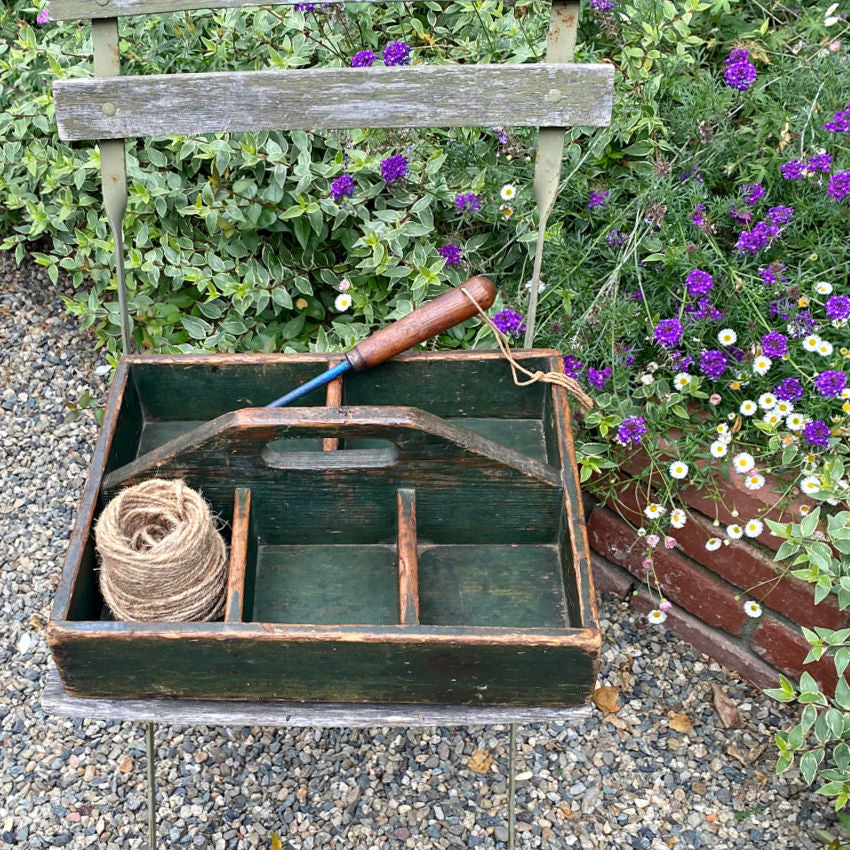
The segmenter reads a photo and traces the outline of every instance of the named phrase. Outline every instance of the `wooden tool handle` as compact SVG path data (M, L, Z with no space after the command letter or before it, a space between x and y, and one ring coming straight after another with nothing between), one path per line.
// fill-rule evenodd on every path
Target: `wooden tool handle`
M393 356L460 323L476 314L476 305L460 290L464 288L485 310L495 301L496 288L488 278L477 276L469 279L463 284L435 298L394 323L378 331L346 353L346 357L354 370L358 372L376 365Z

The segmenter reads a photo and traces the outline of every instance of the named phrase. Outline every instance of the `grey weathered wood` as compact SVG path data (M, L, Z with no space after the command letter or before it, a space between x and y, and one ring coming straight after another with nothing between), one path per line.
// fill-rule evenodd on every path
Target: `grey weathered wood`
M610 123L614 68L608 64L548 65L447 65L354 69L315 68L300 70L228 72L57 80L54 84L56 116L60 139L73 140L290 129L313 131L335 128L489 126L495 124L556 127L580 125L603 126Z
M300 0L49 0L46 7L52 20L93 19L121 16L176 12L197 9L224 9L256 6L293 5ZM387 0L358 0L358 2L384 2ZM343 3L347 0L325 0L324 2Z
M567 708L544 708L512 706L420 705L384 704L230 701L167 699L111 699L74 697L67 695L51 659L41 702L42 710L48 714L77 718L99 718L122 721L167 723L177 725L267 726L272 727L302 726L328 728L350 728L380 726L437 726L480 725L552 721L579 722L590 716L590 706Z

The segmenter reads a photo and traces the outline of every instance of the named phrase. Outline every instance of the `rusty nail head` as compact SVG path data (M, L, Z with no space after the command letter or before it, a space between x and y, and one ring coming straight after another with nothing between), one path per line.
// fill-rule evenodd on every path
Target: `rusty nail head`
M102 112L104 116L110 117L114 116L117 110L114 104L110 102L107 102L102 105Z
M559 89L554 88L549 91L548 95L548 99L550 103L558 103L561 99L562 95Z

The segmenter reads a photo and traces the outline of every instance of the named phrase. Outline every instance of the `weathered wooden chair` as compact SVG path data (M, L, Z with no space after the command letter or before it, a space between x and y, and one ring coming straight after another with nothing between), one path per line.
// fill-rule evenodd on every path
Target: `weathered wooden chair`
M292 129L319 132L334 128L398 128L508 125L540 127L534 181L539 217L534 279L539 278L546 222L557 195L566 127L574 125L602 126L610 121L613 69L610 65L572 65L579 9L578 1L552 0L546 63L519 65L421 65L379 68L313 68L298 70L120 76L118 17L204 8L226 8L261 5L254 0L50 0L49 13L53 20L84 19L91 20L94 54L94 78L58 80L54 86L56 118L62 140L97 142L100 148L104 202L115 245L115 261L124 354L131 353L132 337L124 280L123 219L127 203L125 140L132 137ZM185 709L151 709L140 704L136 713L100 704L93 713L111 712L117 717L191 722L203 716L207 722L237 722L232 718L250 716L253 722L281 725L300 721L323 725L375 725L375 707L317 708L311 713L286 713L272 707L259 713L225 703L216 710L193 703ZM395 707L380 717L391 723L490 722L567 717L570 709L470 708L452 714ZM533 341L537 290L532 285L526 346ZM148 726L149 794L153 794L153 730ZM55 710L83 714L89 709L71 706L59 695L52 704ZM407 491L399 490L399 528L403 513L412 511ZM74 605L71 589L64 588L66 610ZM561 487L558 474L540 487ZM591 593L586 562L584 593ZM569 426L548 425L563 436ZM266 5L283 5L289 0L266 0ZM592 607L592 593L580 605ZM154 799L150 796L149 811L153 819ZM155 840L153 820L151 846Z

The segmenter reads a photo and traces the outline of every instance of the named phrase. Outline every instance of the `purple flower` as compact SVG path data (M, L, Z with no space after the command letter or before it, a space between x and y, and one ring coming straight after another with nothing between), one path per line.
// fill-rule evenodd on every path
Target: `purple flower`
M307 12L311 12L315 11L317 3L295 3L293 7L295 11Z
M616 438L618 443L625 446L631 443L638 445L642 443L642 436L646 434L647 430L645 420L641 417L632 417L624 420L618 428Z
M806 167L803 162L795 158L783 164L780 168L783 178L787 180L799 180L804 178Z
M682 370L688 370L693 364L693 359L689 354L683 354L677 350L670 353L670 359L674 368Z
M383 51L383 59L385 66L405 65L410 63L410 47L403 41L395 41L386 45Z
M592 209L596 207L604 207L607 199L610 193L606 190L601 192L591 192L589 195L589 200L587 205L587 209Z
M814 379L814 385L820 395L826 398L836 398L841 395L847 384L847 376L843 371L831 370L825 370Z
M696 182L702 184L705 180L699 172L699 163L693 165L690 171L679 173L679 179L681 182L685 182L692 178L694 178Z
M765 217L767 222L772 225L779 225L787 223L791 221L794 215L794 209L787 206L780 205L769 208Z
M801 310L792 316L787 329L789 333L796 338L801 338L818 329L818 323L808 310Z
M717 380L726 370L728 363L726 355L722 352L715 350L708 350L701 353L700 358L700 369L705 376L712 380Z
M769 307L769 314L773 317L777 317L787 321L790 317L790 311L792 302L786 298L781 299L770 302Z
M772 358L780 358L788 354L788 344L787 337L781 333L776 331L772 331L761 337L762 353L766 356Z
M835 321L842 321L850 318L850 296L834 295L827 300L825 306L825 311L828 317Z
M567 355L563 357L563 367L566 375L574 379L578 379L584 367L584 365L579 359L572 355Z
M692 269L687 273L686 284L687 290L689 295L694 298L707 295L712 290L714 285L712 276L708 272L698 269Z
M760 275L764 284L768 285L772 285L780 282L787 283L788 280L784 273L786 267L782 264L777 262L771 264L765 268L760 270Z
M336 203L340 202L344 196L352 196L355 188L353 176L347 174L343 174L332 182L330 192L333 199Z
M816 420L807 424L803 429L803 436L806 442L823 448L827 448L829 439L831 435L830 429L826 423L820 420Z
M449 243L444 245L438 249L438 254L446 260L446 265L460 265L462 258L462 251L458 246Z
M704 228L707 224L707 220L704 214L706 208L705 204L699 203L695 208L691 215L692 224L699 228Z
M38 14L36 20L38 24L45 24L50 23L50 19L49 14L47 9L41 9Z
M389 184L406 176L409 172L408 163L405 156L398 154L381 161L380 167L382 176L386 183Z
M828 173L831 169L833 158L829 153L822 153L811 156L808 161L807 166L809 170L814 173L820 172L823 173Z
M522 315L514 310L506 309L496 314L493 318L493 322L500 332L508 336L518 337L525 333L526 327Z
M468 193L458 194L455 199L456 208L458 212L471 211L479 211L481 208L481 201L475 193Z
M610 0L590 0L590 8L595 11L602 12L607 11L614 8L614 3Z
M741 49L733 50L725 62L726 66L724 77L727 85L742 92L748 90L757 77L756 70L749 60L749 51Z
M589 366L586 371L586 378L588 385L599 390L604 389L605 385L612 375L612 371L611 367L607 366L601 369L597 369Z
M747 253L756 254L763 249L769 247L775 237L779 235L779 228L764 221L758 221L751 231L743 231L735 245L739 253Z
M760 199L764 197L766 193L764 187L759 183L752 184L746 184L740 188L740 192L742 199L751 206L754 206Z
M786 378L779 383L774 389L774 393L778 399L791 402L795 402L802 398L804 393L803 388L799 380L792 378Z
M657 343L666 348L675 348L680 341L683 335L683 327L680 321L676 317L659 321L654 330L655 339Z
M358 52L351 58L351 67L369 67L374 63L376 56L372 50L366 49Z
M850 171L842 171L837 173L830 178L826 194L833 197L835 201L842 201L850 192Z
M729 215L736 224L748 226L753 221L753 216L751 212L747 210L740 211L732 205L729 210Z
M617 229L609 231L607 240L610 247L622 247L625 241L623 232Z
M692 318L696 320L719 321L723 318L722 312L709 303L708 298L700 298L696 305L689 305L685 307L686 312L690 314Z
M837 111L831 120L823 124L823 128L833 133L837 133L850 132L850 103L843 110Z

